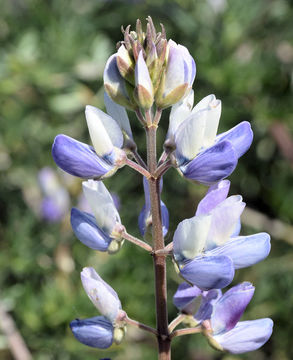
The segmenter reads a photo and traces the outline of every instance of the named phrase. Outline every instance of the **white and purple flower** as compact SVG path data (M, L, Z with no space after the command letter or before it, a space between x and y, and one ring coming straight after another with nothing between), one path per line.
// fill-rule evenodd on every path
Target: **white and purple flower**
M261 233L248 236L239 236L240 228L240 217L245 205L240 195L227 197L230 185L229 180L224 180L210 187L206 195L199 204L197 209L196 214L193 218L182 221L178 226L174 234L173 243L173 251L174 257L178 265L181 276L189 282L204 290L215 288L222 288L228 285L233 279L235 270L253 265L268 256L270 249L270 236L266 233Z
M118 168L124 165L124 160L126 156L125 152L122 150L124 139L119 120L115 120L110 116L97 108L87 105L85 113L88 127L93 147L78 141L68 136L61 134L57 135L54 141L52 149L52 155L54 160L59 167L70 174L76 176L83 178L102 178L110 176L117 171ZM108 101L108 107L113 107ZM124 120L125 123L125 114L123 114Z
M214 95L210 95L204 98L192 109L194 95L192 90L187 97L173 106L171 111L169 129L166 141L166 144L171 144L175 149L175 156L179 171L187 178L208 185L212 184L223 179L231 174L237 165L238 158L242 156L249 148L251 144L253 136L250 124L245 121L226 132L216 136L221 113L221 101L217 99Z
M191 286L186 283L179 285L178 289L173 298L174 305L183 313L194 315L195 322L202 325L207 329L203 332L207 337L210 344L218 350L227 351L237 354L255 350L262 346L271 336L273 324L272 320L268 318L249 321L239 321L246 308L253 296L255 289L253 285L249 282L244 282L231 288L224 294L219 290L202 291L195 286ZM191 305L196 303L199 304L195 312Z
M92 249L100 251L107 251L111 245L110 250L115 251L114 247L118 250L122 242L115 240L115 230L117 226L121 225L120 217L114 201L111 195L102 181L87 180L89 181L83 182L83 191L86 199L94 215L81 211L74 207L71 212L71 223L74 233L81 242Z

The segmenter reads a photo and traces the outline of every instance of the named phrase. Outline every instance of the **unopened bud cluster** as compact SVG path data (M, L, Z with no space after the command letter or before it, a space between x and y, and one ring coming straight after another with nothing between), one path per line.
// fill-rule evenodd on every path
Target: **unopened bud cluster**
M130 31L130 25L124 30L123 28L124 40L117 44L117 53L111 56L108 61L105 68L104 77L105 90L113 101L129 109L134 110L139 108L146 109L150 109L154 103L159 108L166 108L176 103L184 97L190 90L195 77L195 63L188 51L184 46L178 45L172 40L167 41L165 31L162 24L161 32L157 32L150 17L149 16L146 31L143 32L140 20L137 20L136 27L136 31Z

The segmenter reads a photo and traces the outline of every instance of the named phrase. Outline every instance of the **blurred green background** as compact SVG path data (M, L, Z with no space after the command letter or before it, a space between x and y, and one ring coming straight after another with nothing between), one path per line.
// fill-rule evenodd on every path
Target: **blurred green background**
M168 37L188 47L197 64L197 74L194 86L196 101L213 92L223 103L220 131L224 131L244 120L250 121L255 135L253 145L230 178L232 182L231 194L242 193L248 209L243 216L242 235L266 230L272 234L272 252L268 259L254 267L238 271L234 283L246 280L252 281L256 287L255 295L245 314L245 320L271 316L275 323L273 337L260 351L240 356L224 355L209 348L200 335L180 337L173 342L173 359L209 360L216 359L262 359L285 360L293 358L292 340L293 332L293 233L291 224L293 219L293 144L292 135L293 103L292 99L293 73L293 6L290 0L192 0L179 1L157 0L143 1L77 0L65 1L17 0L1 0L0 20L0 299L3 309L12 316L35 360L110 358L118 360L156 359L155 343L148 334L128 328L127 340L105 352L84 347L73 338L68 325L72 319L96 316L97 312L82 289L79 274L83 266L93 266L118 293L125 309L132 317L155 327L154 298L151 258L127 242L118 255L110 256L92 251L80 243L73 235L69 221L69 213L59 222L49 222L42 219L40 207L42 194L38 182L38 172L45 166L56 168L51 157L51 145L56 134L63 133L85 142L89 141L84 115L84 105L89 104L103 108L102 74L106 60L115 50L115 43L121 39L120 25L135 24L135 19L151 15L156 26L161 22L165 25ZM207 188L182 180L175 170L170 170L164 178L163 199L170 211L169 241L178 222L193 215L197 204ZM120 197L120 215L129 232L138 236L137 217L143 203L141 177L125 167L105 184ZM70 194L72 207L78 203L81 181L57 172L58 177ZM179 282L170 260L168 266L168 287L170 320L177 315L171 299ZM13 359L3 324L0 333L0 359ZM131 113L133 131L141 153L145 156L144 133ZM158 141L163 142L168 123L168 111L165 111Z

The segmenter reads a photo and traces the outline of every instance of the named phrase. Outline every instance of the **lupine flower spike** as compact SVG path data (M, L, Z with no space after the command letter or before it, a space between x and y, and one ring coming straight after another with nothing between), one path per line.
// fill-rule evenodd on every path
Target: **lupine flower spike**
M256 289L248 282L237 285L223 293L222 289L232 282L236 270L253 265L266 258L270 251L270 236L265 233L241 236L241 217L245 204L241 195L228 195L231 181L225 180L235 169L239 158L249 149L253 136L250 124L245 121L217 136L222 104L214 95L208 95L194 106L194 92L192 88L196 73L195 61L187 48L166 37L164 26L158 32L149 16L145 32L139 19L134 30L129 26L122 28L123 38L117 45L117 52L108 59L104 71L104 100L107 113L90 105L86 107L85 115L92 146L80 142L66 135L57 135L52 148L52 155L57 165L70 174L87 180L81 184L90 210L86 212L73 207L71 214L71 224L76 237L84 244L92 249L113 254L119 250L124 240L131 242L152 255L155 271L156 329L131 318L123 310L117 293L89 266L81 271L81 279L84 290L99 314L87 319L78 319L71 321L70 326L74 336L82 344L96 348L105 349L122 341L125 335L127 325L139 328L157 337L159 360L171 360L171 340L177 336L202 333L215 349L237 354L255 350L262 346L271 336L273 323L269 318L247 321L239 321ZM144 239L139 239L128 233L121 220L113 198L101 180L114 175L123 165L128 165L143 177L145 203L138 217L138 227ZM169 226L169 212L161 199L163 176L170 167L175 167L184 178L210 186L207 193L190 216L178 224L173 236L168 236ZM179 286L172 303L179 309L179 315L168 324L167 303L167 276L166 259L171 256L177 272L185 281ZM147 156L144 160L139 153L130 125L127 110L133 111L146 132ZM161 156L157 162L156 133L163 110L171 106L168 131ZM180 323L185 327L175 330Z

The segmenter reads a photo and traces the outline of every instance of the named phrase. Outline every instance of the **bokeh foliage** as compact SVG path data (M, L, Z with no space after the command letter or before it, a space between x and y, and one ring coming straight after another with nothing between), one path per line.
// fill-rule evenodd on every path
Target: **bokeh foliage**
M121 39L120 25L135 24L136 19L151 15L156 25L161 22L165 25L168 37L188 47L197 64L197 75L194 86L197 101L211 92L224 101L220 130L226 130L243 120L250 121L254 130L255 138L252 148L240 161L232 177L232 194L241 193L249 206L285 223L293 221L292 160L285 156L271 134L274 123L283 124L288 133L292 132L293 15L292 2L284 0L198 0L173 1L163 0L136 1L86 0L59 1L19 0L1 2L0 27L0 249L0 267L1 299L11 314L36 360L63 359L95 359L108 356L114 359L155 359L155 342L143 333L129 329L126 342L106 352L89 349L75 341L67 325L74 317L94 317L97 313L80 286L79 273L83 266L93 266L118 292L125 309L132 317L154 326L154 296L151 258L129 244L125 244L121 252L115 256L96 253L79 243L72 233L68 216L59 224L49 224L41 220L37 203L39 199L37 173L44 166L55 166L49 152L55 134L64 133L85 142L89 141L83 111L86 103L103 108L102 74L106 60L115 50L115 43ZM175 340L173 346L173 359L293 359L291 340L293 325L289 315L293 313L293 250L290 244L272 238L272 253L266 261L249 269L238 271L234 283L250 279L256 286L256 294L246 313L245 318L272 317L275 322L274 335L268 344L258 352L241 356L222 355L209 348L200 336L183 337ZM170 235L182 219L193 216L198 201L205 191L204 187L189 183L179 177L175 170L171 170L164 178L163 198L170 211ZM138 235L137 217L143 203L141 178L129 169L122 169L105 184L120 197L122 219L129 232ZM171 300L179 280L169 261L169 301L170 319L177 315ZM138 146L145 156L145 143L143 130L130 114ZM80 190L80 180L65 178L74 205ZM168 111L162 119L162 127L159 131L159 142L163 142L168 122ZM10 359L3 335L0 339L0 359ZM243 227L243 235L255 232L253 228Z

